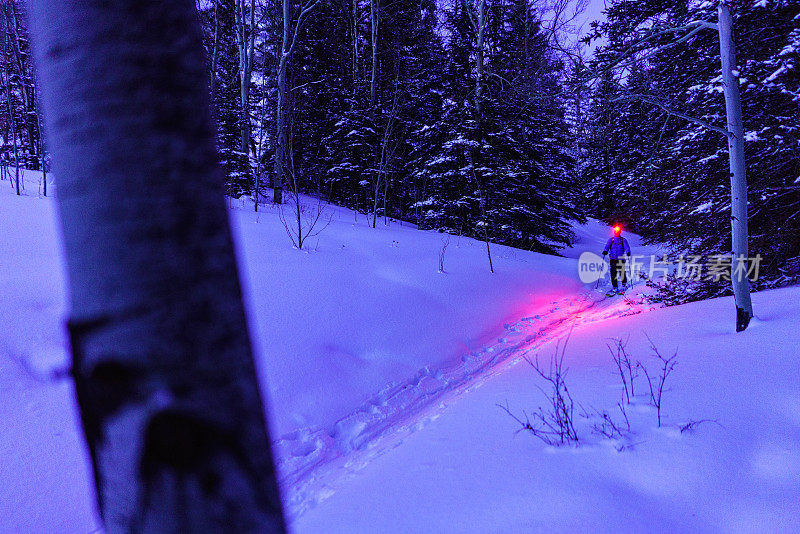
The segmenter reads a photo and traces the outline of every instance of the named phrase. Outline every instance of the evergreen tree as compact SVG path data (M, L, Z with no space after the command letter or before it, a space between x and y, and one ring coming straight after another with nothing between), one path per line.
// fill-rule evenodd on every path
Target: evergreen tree
M470 79L475 75L469 65L474 45L474 31L464 7L457 6L448 14L447 25L450 35L450 54L447 89L442 126L429 134L429 138L438 137L437 150L418 173L418 178L427 181L430 195L417 204L422 210L423 226L462 233L534 250L552 252L573 239L567 220L581 217L574 208L576 196L568 178L574 163L569 153L571 141L562 101L551 96L560 92L561 65L550 56L538 23L528 2L522 0L512 4L495 3L488 9L486 35L486 86L483 92L480 116L471 101L474 96Z
M252 190L249 180L249 165L248 156L240 151L240 122L241 112L239 66L239 57L236 40L235 17L235 0L214 0L210 5L206 4L199 10L204 30L204 45L214 72L209 74L213 81L213 109L217 124L217 146L223 170L227 177L227 194L235 198Z
M676 37L667 34L651 44L664 47L637 64L631 64L627 78L615 81L613 90L599 83L591 107L593 129L589 137L619 148L615 155L597 148L587 155L583 184L598 197L593 213L607 220L625 217L650 240L667 243L678 251L708 255L730 252L730 185L726 139L717 132L663 110L654 101L677 113L691 116L724 128L725 112L720 76L719 41L715 31L701 31L686 42L663 48ZM800 5L782 0L738 0L732 3L745 128L745 145L749 195L750 251L763 256L758 287L797 281L800 268L800 242L796 238L800 225L800 164L796 156L800 143L798 134L800 77L795 66L800 42ZM677 26L696 20L716 21L715 5L648 0L639 3L627 0L614 2L603 30L611 42L598 50L594 67L599 71L610 66L617 54L635 38L632 29L647 20L655 27ZM728 293L728 283L709 284L698 294L703 296ZM602 175L601 168L613 169L613 175ZM602 96L613 91L612 99Z

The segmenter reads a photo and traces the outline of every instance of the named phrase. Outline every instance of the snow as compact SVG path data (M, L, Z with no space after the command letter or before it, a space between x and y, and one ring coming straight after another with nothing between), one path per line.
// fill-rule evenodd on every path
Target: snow
M0 376L0 416L4 422L0 440L0 532L92 532L97 526L88 492L91 480L86 451L77 421L73 390L68 380L51 380L49 371L64 367L66 341L62 326L64 303L64 279L51 201L32 197L16 197L6 183L0 183L0 217L4 230L0 235ZM40 175L28 171L24 179L29 188Z
M744 136L745 142L756 142L764 140L759 136L759 132L753 131L747 131Z
M691 214L695 214L706 213L711 211L713 206L713 202L712 201L708 201L699 205L693 210L692 210Z
M496 274L489 273L484 243L453 235L445 257L445 274L437 271L443 235L396 222L371 229L365 216L335 206L326 209L331 224L303 250L293 249L275 207L231 200L231 214L259 370L270 404L272 430L287 510L294 532L408 531L509 532L535 530L650 530L653 524L668 528L746 531L755 528L797 530L800 526L795 503L800 495L800 380L792 347L800 342L797 324L798 287L753 295L758 319L743 335L731 333L733 303L727 298L651 312L634 297L609 299L577 280L577 257L586 250L601 252L608 228L595 220L575 228L578 243L558 258L492 245ZM0 441L4 461L0 470L0 532L92 532L100 527L92 506L90 470L69 382L63 378L67 359L62 323L65 312L65 288L52 201L31 196L16 197L8 186L0 189L0 355L0 387L5 425ZM544 402L536 376L521 356L549 356L571 329L566 355L569 389L582 405L612 412L620 394L604 339L628 336L630 353L652 366L645 332L667 353L678 347L678 366L665 394L665 428L655 428L654 413L641 394L628 411L634 433L624 444L592 436L582 419L579 424L584 441L578 448L550 448L516 426L495 404L507 402L514 413L530 412ZM627 233L635 253L653 254L659 251ZM715 419L684 434L678 427L693 419Z
M761 83L766 84L773 81L786 72L790 69L785 65L781 65L780 67L769 76Z
M654 409L645 403L643 376L635 380L640 393L628 411L634 434L626 444L632 448L618 452L615 443L590 435L583 424L585 442L576 448L550 448L524 431L496 405L508 403L512 411L529 413L546 400L536 386L544 385L528 364L518 361L472 390L450 397L417 424L418 429L332 491L329 498L295 522L295 532L432 532L623 531L798 532L800 526L800 390L795 346L800 342L797 314L800 289L792 288L753 295L760 319L743 334L734 334L731 299L712 300L583 326L572 334L566 349L567 382L575 399L584 405L611 411L620 399L620 386L604 341L613 337L628 339L629 352L650 366L648 335L659 349L670 354L677 348L678 363L664 394L664 426L657 429ZM697 425L693 431L681 432L678 426L700 418L716 420ZM534 351L547 358L555 349L552 342Z
M700 158L697 162L698 164L703 165L704 165L719 158L721 153L723 152L722 150L718 150L717 152L706 157L702 158ZM751 139L754 140L758 140L757 136L756 134L756 139Z

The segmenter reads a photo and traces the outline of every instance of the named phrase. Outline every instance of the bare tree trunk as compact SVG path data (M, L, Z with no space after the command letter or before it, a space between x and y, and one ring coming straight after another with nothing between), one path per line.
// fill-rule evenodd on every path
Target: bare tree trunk
M47 172L45 156L46 156L46 152L44 142L44 138L41 114L37 99L37 106L35 110L35 115L37 122L37 129L39 133L38 137L39 151L38 149L41 159L42 181L43 191L43 196L47 197Z
M370 0L371 26L372 67L371 71L370 92L370 106L374 107L376 103L376 92L378 61L378 34L380 21L379 4L379 0Z
M386 216L386 198L388 191L388 169L394 154L394 149L391 147L392 137L398 112L398 106L399 94L398 81L396 78L392 108L388 117L382 138L380 158L378 163L376 180L373 193L373 208L372 227L376 229L377 217L377 208L379 204L381 191L383 188L384 198L384 216Z
M250 171L249 163L250 141L251 134L249 97L252 74L255 36L255 3L251 1L249 27L247 19L247 7L246 0L236 0L235 9L237 43L239 48L240 99L241 112L240 119L240 149L245 167L244 171L248 176Z
M747 273L748 243L748 222L746 170L744 154L744 136L738 74L736 64L736 56L730 8L726 1L721 1L718 7L720 48L723 90L725 99L727 120L727 134L730 169L731 195L732 253L732 283L737 312L737 331L743 331L748 325L753 313L748 280L742 273Z
M13 141L15 173L15 188L17 196L21 195L20 184L19 154L16 124L12 104L11 81L9 69L8 44L9 36L7 27L10 21L4 16L4 26L3 57L5 65L4 72L4 84L6 93L7 107L7 114Z
M293 32L291 28L292 19L291 0L282 0L283 22L283 33L281 49L277 70L276 138L275 142L273 196L273 202L277 204L283 204L283 189L287 150L292 149L288 145L287 125L289 117L287 112L286 97L286 75L287 63L291 56L297 41L297 37L305 16L315 7L319 0L308 0L302 7Z
M389 180L389 176L387 175L384 180L383 203L383 208L384 224L387 225L389 224L388 219L388 198Z
M484 227L484 234L487 251L488 261L489 259L490 271L492 273L494 273L493 267L493 263L491 253L490 246L490 242L488 234L488 227Z
M273 202L277 204L283 204L283 188L286 159L287 130L286 89L286 71L289 55L286 51L290 48L291 6L290 0L282 0L283 22L283 32L281 52L278 62L276 96L277 100L276 107L276 128L274 164Z
M482 122L482 103L483 85L484 63L484 38L486 25L485 10L485 0L479 0L478 3L476 27L476 71L475 94L475 101L476 115L479 125ZM482 128L479 126L479 136L482 136Z
M352 81L353 85L352 89L353 97L356 96L358 85L358 64L359 58L358 37L359 15L358 10L359 4L359 0L352 0L352 29L353 33L352 38L352 64L351 68L352 72Z
M217 73L216 75L217 66L219 43L219 21L218 6L219 0L213 0L214 16L214 32L212 49L211 62L210 85L210 93L212 104L215 100L216 96L216 85Z
M289 152L289 160L290 182L292 189L294 199L295 213L295 221L297 225L297 246L301 250L306 236L303 231L302 211L303 211L294 161L293 152L291 149ZM288 145L293 147L293 133L290 128L287 137L289 141Z
M464 9L466 10L476 36L476 64L475 91L474 100L476 125L475 140L482 145L483 135L482 106L484 63L484 47L486 23L486 15L485 10L486 0L478 0L475 11L466 1L462 0ZM476 160L480 149L469 149L470 161L473 175L480 197L479 202L483 222L484 236L490 268L490 272L494 273L488 229L489 225L487 213L488 192L476 170Z
M255 148L256 168L254 176L254 189L253 193L254 207L254 212L258 212L260 197L261 177L264 170L264 146L266 114L267 102L266 77L261 75L261 101L259 109L258 128L258 141ZM267 66L266 54L262 54L262 59L261 72L265 74Z
M58 204L71 290L69 329L78 404L94 468L99 507L108 533L153 532L281 532L285 530L263 405L251 351L214 140L215 129L209 114L207 68L191 1L172 2L38 0L29 4L49 138L59 182Z

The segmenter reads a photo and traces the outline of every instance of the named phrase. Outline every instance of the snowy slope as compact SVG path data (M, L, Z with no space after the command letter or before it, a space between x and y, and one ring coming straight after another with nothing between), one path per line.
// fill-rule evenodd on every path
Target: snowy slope
M55 227L52 201L32 197L15 197L5 183L0 183L0 292L0 417L3 422L0 441L0 533L92 532L96 527L88 491L91 478L70 384L63 380L53 381L48 374L48 369L62 367L65 360L66 341L62 328L64 304L64 280L60 262L60 252ZM32 177L26 175L26 183L31 187Z
M655 409L647 404L644 377L637 378L638 398L627 410L634 433L624 442L607 441L591 434L589 420L580 420L577 427L584 444L576 448L551 448L524 431L496 405L506 404L520 415L547 402L538 387L545 385L526 362L518 362L474 391L446 402L409 434L401 445L378 457L331 491L328 499L295 521L296 533L337 532L753 532L800 532L800 364L796 356L800 340L800 287L754 294L754 303L759 319L742 335L731 332L733 301L726 297L583 326L574 331L566 349L567 383L575 400L585 406L608 411L620 419L615 407L622 389L604 340L622 336L633 356L654 367L647 336L668 356L677 349L678 363L668 381L663 403L664 426L657 428ZM556 349L552 342L527 354L548 357ZM681 424L704 419L715 420L697 425L693 431L680 432ZM618 453L620 444L631 447Z
M489 274L484 243L453 236L445 261L445 274L438 273L438 256L443 236L396 224L370 229L365 218L333 206L326 212L331 223L306 252L293 249L274 207L266 206L256 215L250 206L232 200L232 219L244 270L244 283L259 363L273 410L273 435L279 440L280 466L298 511L317 500L316 488L302 485L322 463L342 458L393 424L397 416L430 400L480 367L461 370L462 356L480 352L505 332L503 325L535 312L545 312L550 303L579 292L582 288L575 275L574 261L492 246L497 274ZM80 511L77 532L92 523L89 498L74 499L87 483L88 470L68 381L53 382L49 375L67 367L66 341L62 330L66 297L52 199L39 198L30 190L39 178L38 173L27 172L28 196L16 197L9 188L0 187L0 223L5 230L0 237L0 387L4 392L3 414L17 423L0 437L0 449L19 460L0 468L2 503L14 503L13 512L0 514L0 532L27 530L48 514L38 507L22 506L41 491L42 480L58 480L45 490L46 501L59 509ZM374 411L376 405L382 406L372 421L362 421L364 410ZM40 426L41 416L59 424Z
M232 200L231 209L259 368L272 409L271 422L288 513L300 531L337 519L335 504L355 480L369 480L379 464L405 451L417 456L419 450L408 446L439 417L443 421L453 409L487 390L475 386L507 379L521 355L547 346L574 326L577 332L619 322L609 320L641 311L642 307L619 298L609 299L578 282L576 257L585 250L601 251L608 229L595 221L576 229L581 241L561 259L493 245L496 274L489 273L484 243L453 236L445 258L445 274L437 271L443 236L394 223L371 229L363 216L334 206L327 209L330 225L301 252L292 248L274 206L264 206L257 215L250 204ZM92 513L88 468L67 380L52 381L48 374L66 366L66 344L59 324L64 315L65 290L50 198L14 197L9 189L0 187L0 225L9 230L0 239L0 382L5 420L15 422L0 437L0 452L16 460L0 468L0 532L89 532L98 524ZM440 493L458 495L460 478L442 487ZM496 416L495 409L476 409L475 418ZM653 253L640 247L636 236L629 236L636 252ZM611 367L597 363L605 376Z
M393 223L370 228L365 217L339 207L328 208L329 225L306 252L293 249L274 206L264 206L257 215L249 203L233 201L232 212L247 282L248 304L273 409L272 422L292 515L315 503L327 481L320 465L346 461L354 449L370 448L386 431L396 428L397 417L407 417L483 373L523 345L528 345L539 329L553 327L578 310L594 305L601 295L587 291L577 278L577 261L493 245L494 275L489 271L485 243L453 236L445 256L445 273L438 273L438 256L444 236ZM602 250L608 229L595 221L580 229L580 250ZM511 340L509 346L493 347L505 336ZM524 317L539 317L533 323L517 324ZM610 314L626 312L617 305Z

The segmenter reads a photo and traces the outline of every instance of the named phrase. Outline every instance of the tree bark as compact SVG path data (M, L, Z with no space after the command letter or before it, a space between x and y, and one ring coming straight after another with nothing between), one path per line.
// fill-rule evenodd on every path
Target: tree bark
M276 106L276 130L274 162L273 202L277 204L283 204L283 194L284 174L286 161L287 137L286 86L286 71L291 45L291 7L290 0L282 0L283 24L283 33L280 57L278 62L276 92L277 99Z
M211 59L210 86L210 98L213 104L216 98L216 92L217 66L219 43L219 19L218 6L219 0L213 0L214 31L213 36L213 41Z
M267 84L265 76L261 76L261 99L258 122L259 126L258 137L258 141L255 147L256 169L254 176L254 190L253 194L254 206L254 212L258 212L260 200L260 192L262 180L262 175L265 171L265 128L267 121ZM265 74L267 67L267 53L262 54L261 72ZM265 41L269 39L268 33L265 29Z
M47 197L47 179L46 156L46 152L44 142L43 128L41 114L37 99L37 105L35 111L35 115L37 123L37 131L39 132L38 139L39 148L38 150L41 160L42 182L43 196Z
M249 158L251 133L249 100L250 92L250 84L252 76L255 36L256 32L255 25L255 4L251 3L248 32L247 11L246 0L237 0L235 5L237 32L237 42L239 49L240 99L241 112L240 119L240 148L245 168L243 169L249 176Z
M476 41L476 72L475 95L476 118L479 125L478 140L482 140L482 105L483 84L484 64L484 38L486 25L485 10L485 0L479 0L477 12Z
M483 109L482 103L483 93L484 59L484 52L486 21L486 0L477 0L475 12L466 0L462 0L476 35L476 70L474 96L475 118L476 125L475 138L479 146L478 148L469 148L473 176L480 196L479 202L484 228L484 237L486 244L490 268L490 272L494 273L493 262L491 257L490 242L488 231L489 225L487 214L488 191L476 169L476 165L480 157L480 147L483 143L483 119L482 115Z
M357 93L358 86L359 46L358 38L359 6L359 0L352 0L351 4L352 10L351 17L352 15L352 63L351 67L352 77L352 86L353 106L355 106L355 97Z
M378 44L378 36L380 20L379 5L379 0L370 0L371 26L371 42L372 62L370 88L370 106L374 107L376 103L376 92L378 64L378 54L377 50Z
M37 0L28 4L43 95L43 109L59 187L57 198L70 284L70 334L73 373L82 423L93 463L99 508L108 532L281 532L285 530L263 405L255 371L243 306L209 107L206 66L192 1L180 0L169 2Z
M286 156L291 147L289 140L289 115L287 109L286 73L288 62L293 52L305 16L315 7L319 0L309 0L302 6L292 33L292 7L291 0L282 0L283 24L283 35L277 70L276 132L274 162L273 202L277 204L283 204L283 185L285 181L284 175L287 161Z
M730 169L731 201L732 251L733 256L731 277L737 312L737 331L745 330L753 314L748 278L741 273L747 273L748 243L748 215L746 170L744 152L744 137L738 72L736 72L736 55L730 6L723 0L718 6L720 50L723 90L725 99L727 120L727 135Z
M388 189L388 171L393 155L394 150L390 146L394 128L394 124L397 119L399 99L399 92L398 81L396 78L392 107L387 119L382 138L380 156L377 167L376 180L374 187L372 228L376 228L377 220L377 208L379 204L381 189L383 189L384 211L385 221L387 216L386 212L386 208Z

